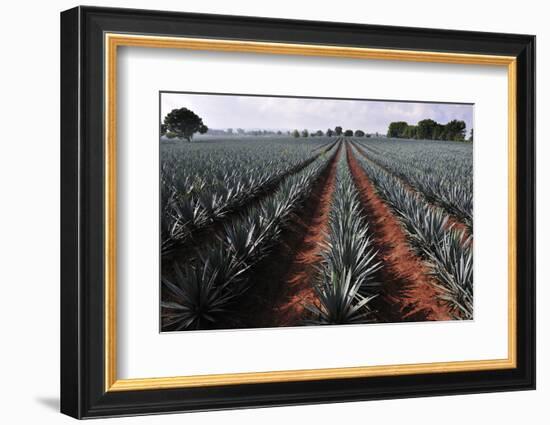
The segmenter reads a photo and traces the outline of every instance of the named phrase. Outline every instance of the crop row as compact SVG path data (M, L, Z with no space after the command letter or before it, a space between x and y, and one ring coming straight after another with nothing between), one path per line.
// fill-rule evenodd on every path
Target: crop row
M249 278L250 269L268 254L280 239L281 233L290 220L292 212L296 210L310 194L314 184L330 162L330 159L318 159L301 171L285 179L274 194L264 199L245 215L225 225L219 240L203 249L194 261L181 267L174 261L174 279L163 278L162 283L169 295L161 305L163 326L176 330L209 328L215 323L220 323L220 318L227 317L233 303L249 290L252 283Z
M449 224L447 215L439 209L432 208L417 194L407 189L396 177L379 166L369 161L360 155L356 155L361 165L375 186L378 193L392 208L402 223L416 252L427 260L442 292L441 299L448 305L451 312L456 318L473 319L473 266L472 237L465 235L464 231L459 231Z
M370 314L369 302L375 297L375 288L380 285L374 281L375 273L381 268L381 263L377 261L377 253L374 248L367 221L364 216L357 191L346 160L346 155L341 155L337 165L336 185L331 206L328 233L321 252L322 258L314 287L320 305L308 305L307 307L313 315L311 322L317 324L347 324L367 321Z
M187 240L192 233L213 223L240 209L252 200L274 188L288 176L301 170L313 162L317 157L331 148L331 146L324 148L321 152L311 153L311 145L307 149L291 150L296 157L291 159L285 151L279 152L279 156L273 159L259 161L258 153L269 155L270 152L260 149L251 153L249 149L237 151L240 156L224 157L212 156L203 157L193 154L193 160L187 161L166 160L161 170L161 209L162 213L161 226L162 237L161 252L163 257L170 255L177 247Z
M464 223L472 232L473 228L473 191L471 157L471 153L464 149L453 152L446 146L441 145L436 142L428 142L431 146L419 150L417 146L407 146L405 142L395 142L382 144L378 144L374 141L360 143L361 147L368 149L370 158L377 163L398 176L425 196L431 202L440 206Z

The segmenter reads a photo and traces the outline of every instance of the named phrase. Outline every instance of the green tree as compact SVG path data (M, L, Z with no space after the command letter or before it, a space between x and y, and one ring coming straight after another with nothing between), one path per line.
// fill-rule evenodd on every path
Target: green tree
M365 132L361 130L356 130L354 134L355 137L363 137L365 136Z
M165 124L161 124L160 127L160 132L161 136L165 135L167 132L167 126Z
M418 122L416 134L418 139L426 139L433 140L435 131L438 126L437 122L431 119L425 119Z
M445 125L445 130L446 140L459 141L464 141L465 137L465 133L466 125L464 121L460 120L452 120Z
M396 138L404 137L408 127L408 123L404 121L399 121L395 122L390 123L388 128L387 137Z
M418 127L413 125L408 125L403 134L401 137L411 139L415 139L419 138L418 135Z
M437 140L442 140L444 139L445 131L445 125L438 123L435 132L434 139Z
M474 136L474 132L473 127L470 132L470 135L468 140L469 142L473 142Z
M308 137L309 135L309 133L307 129L303 129L305 130L302 130L301 135L303 137Z
M202 135L208 131L208 127L203 122L201 118L192 111L186 108L182 108L178 109L174 109L165 116L163 124L166 126L166 131L173 134L177 137L182 138L190 142L192 139L194 134L198 132Z
M334 135L334 131L331 129L327 129L326 134L325 132L326 136L331 137Z
M352 132L354 131L349 129L344 132L344 136L349 137L353 136L354 133Z
M334 131L336 136L341 136L343 130L341 126L336 126Z
M300 137L300 133L296 128L292 133L293 137L297 138Z
M316 136L322 137L324 134L322 130L317 130L315 134L316 134Z

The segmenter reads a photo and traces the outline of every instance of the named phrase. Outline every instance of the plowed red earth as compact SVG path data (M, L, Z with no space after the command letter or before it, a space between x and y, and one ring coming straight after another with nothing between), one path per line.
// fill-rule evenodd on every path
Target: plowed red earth
M422 261L412 250L405 234L398 220L393 214L388 205L378 196L372 183L354 156L349 144L346 149L348 161L353 178L360 193L360 197L369 222L370 228L373 233L375 245L383 265L377 277L382 284L381 294L373 300L373 305L377 311L378 321L387 322L437 320L447 320L451 319L447 308L438 298L439 293L434 286L435 281Z
M243 305L244 317L243 321L247 327L276 327L301 325L308 316L306 305L315 303L317 299L313 286L317 265L320 260L321 245L325 238L328 224L331 202L335 187L336 165L339 155L343 153L341 145L337 152L321 175L304 207L297 212L290 226L283 236L282 242L273 253L254 268L251 278L252 287Z

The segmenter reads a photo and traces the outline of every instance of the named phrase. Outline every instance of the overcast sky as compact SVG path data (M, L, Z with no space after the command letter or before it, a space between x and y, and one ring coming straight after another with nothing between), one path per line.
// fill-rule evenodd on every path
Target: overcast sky
M473 106L460 104L443 104L412 102L351 100L313 99L222 95L213 95L170 93L161 93L161 120L173 109L184 107L190 109L200 116L209 128L218 129L234 128L255 129L292 129L325 130L339 125L346 129L361 129L371 133L378 132L386 134L390 121L406 121L410 124L415 124L422 119L429 118L443 124L453 119L466 121L468 135L472 127L473 117Z

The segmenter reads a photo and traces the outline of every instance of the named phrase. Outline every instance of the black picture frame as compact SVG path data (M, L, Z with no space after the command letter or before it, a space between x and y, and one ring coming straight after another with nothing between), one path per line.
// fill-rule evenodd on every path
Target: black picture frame
M61 12L61 413L80 418L305 404L535 389L535 37L530 35L473 32L279 19L88 7L78 7ZM513 56L517 59L517 367L513 369L289 382L113 392L105 392L104 291L104 155L103 137L104 131L104 32L130 33L291 43Z

